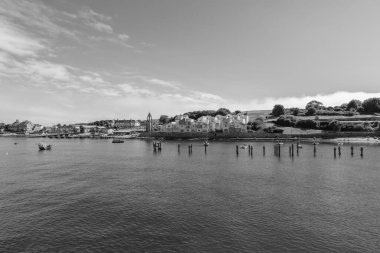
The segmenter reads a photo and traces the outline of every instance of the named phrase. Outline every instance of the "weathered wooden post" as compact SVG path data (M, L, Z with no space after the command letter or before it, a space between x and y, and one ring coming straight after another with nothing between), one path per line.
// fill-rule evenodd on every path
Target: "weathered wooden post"
M294 157L294 144L292 144L291 149L291 156Z
M289 146L289 157L291 157L291 146Z
M251 145L251 148L250 153L252 157L253 154L253 145Z
M189 143L188 148L189 155L191 152L191 148Z
M265 146L263 146L263 156L265 156Z
M180 144L178 144L178 152L180 152Z
M297 153L297 157L299 154L299 142L297 142L297 147L296 149Z
M280 158L281 154L281 148L280 150L281 147L279 143L278 145L278 154Z
M351 146L351 156L355 155L354 154L354 148L355 147Z
M338 155L341 156L341 146L338 146Z
M360 150L360 156L363 157L363 147L361 147Z
M334 158L336 158L336 147L334 147Z
M316 156L316 145L314 145L314 156Z
M237 144L236 146L236 155L240 154L239 153L239 148Z
M207 150L207 146L208 145L204 144L205 152L206 154Z
M192 152L192 144L190 144L191 154Z

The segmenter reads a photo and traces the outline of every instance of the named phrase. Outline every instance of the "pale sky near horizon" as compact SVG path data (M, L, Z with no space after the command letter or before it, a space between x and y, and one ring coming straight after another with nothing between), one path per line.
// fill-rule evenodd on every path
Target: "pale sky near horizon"
M221 107L237 110L271 109L276 102L288 107L304 107L309 100L318 99L326 105L339 105L354 98L362 99L380 96L380 1L280 0L276 1L238 0L128 0L49 0L42 1L0 0L0 122L11 123L16 119L45 124L85 122L102 119L125 118L145 119L149 111L156 119L162 114L172 115L200 109L216 110Z

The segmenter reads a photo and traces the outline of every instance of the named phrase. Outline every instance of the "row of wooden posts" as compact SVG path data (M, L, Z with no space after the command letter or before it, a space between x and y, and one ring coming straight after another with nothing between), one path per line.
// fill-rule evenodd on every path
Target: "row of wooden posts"
M154 152L161 151L162 147L162 142L160 141L155 141L154 140L153 145ZM277 156L281 157L281 144L275 144L274 147L274 155ZM341 156L341 146L337 146L339 147L334 147L333 152L335 158L337 155L337 149L338 151L338 155ZM289 146L289 157L294 157L294 144L291 144L291 146ZM248 145L248 154L253 155L253 145ZM300 145L298 142L296 145L296 152L297 156L299 155L299 151ZM188 144L188 151L190 155L192 152L192 144ZM363 147L360 147L360 156L363 157L363 153L364 149ZM350 147L351 151L351 156L355 155L354 154L354 147L352 146ZM313 151L315 157L316 155L316 144L314 144ZM239 147L240 146L236 145L236 154L239 155ZM264 145L262 148L263 152L263 156L265 156L265 153L266 149ZM209 145L204 145L204 149L206 153L207 151L207 146ZM178 152L180 152L180 144L178 144Z
M159 152L161 151L162 143L161 141L156 141L158 142L154 141L153 142L153 146L154 152L160 151Z

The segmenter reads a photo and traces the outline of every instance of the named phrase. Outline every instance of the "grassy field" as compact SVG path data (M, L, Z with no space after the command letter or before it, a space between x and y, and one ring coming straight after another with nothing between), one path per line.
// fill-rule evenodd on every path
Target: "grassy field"
M318 120L329 120L348 121L380 121L380 116L374 115L362 115L346 116L317 116L295 116L297 120L303 120L308 119L315 120L316 118L317 117L320 119Z
M271 110L253 110L249 111L242 112L244 113L247 112L247 114L249 117L250 121L254 121L255 119L259 117L263 117L265 119L266 116L270 116L269 115L271 112Z

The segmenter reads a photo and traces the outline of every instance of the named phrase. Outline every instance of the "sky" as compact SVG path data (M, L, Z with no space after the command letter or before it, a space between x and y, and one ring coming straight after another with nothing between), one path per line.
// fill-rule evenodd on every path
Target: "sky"
M103 119L145 119L149 111L155 119L164 114L171 116L195 110L216 110L221 107L237 110L249 110L272 109L278 102L286 107L303 107L311 100L316 99L328 106L340 105L354 98L362 100L371 97L380 97L380 1L353 0L279 0L275 1L241 0L110 0L0 0L0 122L10 123L16 120L30 120L34 123L48 124L86 122Z

